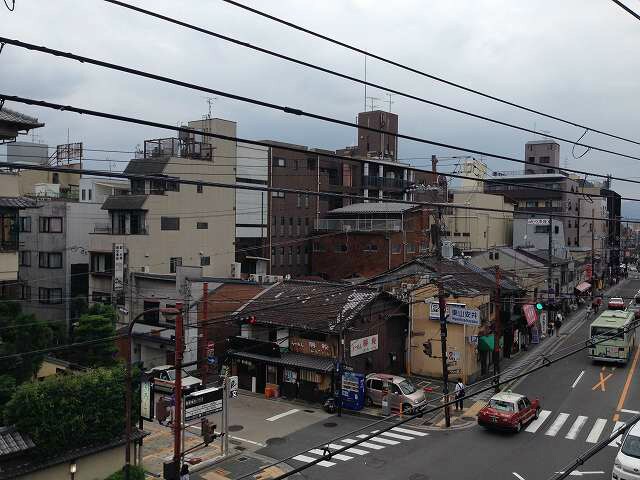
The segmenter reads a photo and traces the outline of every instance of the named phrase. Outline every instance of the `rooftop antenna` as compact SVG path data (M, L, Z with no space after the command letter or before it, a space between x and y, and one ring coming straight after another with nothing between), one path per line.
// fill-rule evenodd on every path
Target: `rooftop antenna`
M396 102L392 101L392 94L390 93L386 93L386 94L388 98L387 102L388 104L388 112L391 113L391 105Z
M379 101L380 101L380 98L376 97L369 96L365 98L367 99L365 100L370 100L370 107L371 111L372 111L378 108L378 105L374 102Z
M204 97L207 103L208 107L208 112L206 116L206 119L210 119L212 118L212 114L214 101L218 99L218 97L210 96L208 97Z

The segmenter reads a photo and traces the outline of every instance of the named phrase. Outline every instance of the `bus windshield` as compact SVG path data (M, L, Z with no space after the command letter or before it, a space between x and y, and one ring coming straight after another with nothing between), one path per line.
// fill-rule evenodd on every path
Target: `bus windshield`
M613 339L619 339L623 338L624 334L623 329L619 329L607 327L599 327L595 326L591 328L591 337L599 337L595 340L609 338ZM616 330L618 333L618 335L615 335Z

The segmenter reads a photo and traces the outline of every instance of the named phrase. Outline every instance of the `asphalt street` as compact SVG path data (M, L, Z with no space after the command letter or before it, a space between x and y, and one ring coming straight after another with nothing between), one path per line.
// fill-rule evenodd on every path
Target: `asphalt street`
M319 480L364 478L424 480L443 479L548 479L581 454L611 434L614 429L640 409L640 387L633 368L640 353L637 349L628 365L595 364L582 352L526 377L513 390L540 399L543 411L542 419L518 434L492 432L476 425L463 430L427 431L411 426L401 427L344 453L341 457L307 468L300 477ZM259 454L274 458L282 458L297 453L304 452L288 462L291 467L298 467L323 455L312 447L345 434L331 444L343 446L358 440L358 436L375 431L376 427L369 427L357 432L353 431L367 426L372 421L346 415L340 418L329 417L281 437L266 440L267 447L257 450ZM617 450L617 446L608 446L580 468L578 476L599 480L611 477L611 470ZM564 331L553 350L561 353L584 342L588 337L589 320L584 319ZM640 280L628 280L610 294L631 297L640 289Z

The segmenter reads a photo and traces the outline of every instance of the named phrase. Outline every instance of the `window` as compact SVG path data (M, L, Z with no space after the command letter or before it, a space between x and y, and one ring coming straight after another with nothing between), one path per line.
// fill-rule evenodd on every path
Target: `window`
M88 199L90 202L92 199L92 191L91 189L87 189Z
M284 158L278 157L274 157L273 162L274 160L274 165L277 167L286 167L286 161Z
M59 184L59 173L56 172L52 174L52 183L55 184Z
M144 213L136 213L132 212L130 215L130 234L135 235L146 234L146 231L144 227Z
M301 253L301 248L299 245L296 249L296 264L299 265L300 265Z
M86 200L86 191L87 190L83 189L81 191L81 200Z
M496 251L494 255L494 259L497 260L499 259L499 252Z
M298 170L299 164L298 165L298 160L294 160L293 163L294 161L294 167L293 165L294 170Z
M402 250L402 248L401 244L392 244L391 253L394 254L400 254Z
M550 163L550 157L548 156L541 156L539 162L540 163L542 164L543 163L547 164Z
M281 216L280 221L280 231L279 233L281 237L282 235L283 237L284 233L285 217L283 216Z
M280 265L283 266L284 266L285 262L285 251L284 247L280 247Z
M290 236L294 235L293 234L293 217L289 217L288 234Z
M131 179L131 193L135 195L141 195L145 194L145 180L141 179Z
M335 253L346 253L348 250L348 248L346 244L342 243L338 244L336 244L334 248Z
M367 244L364 249L363 251L369 253L378 251L378 246L375 244Z
M22 285L21 288L21 299L24 300L31 300L31 287L28 285Z
M293 247L289 247L288 250L288 265L293 265Z
M20 217L19 222L20 220L20 224L19 228L20 232L24 232L28 233L31 232L31 217L29 216L22 216L24 217Z
M531 156L529 157L528 158L528 162L531 163L535 163L535 157Z
M62 252L39 252L39 267L44 268L62 268Z
M167 180L165 186L166 184L166 191L170 191L179 192L180 190L180 184L178 181L172 180Z
M108 293L96 291L92 291L92 302L95 303L99 303L110 304L111 302L111 295Z
M42 233L62 233L62 217L40 217L40 226L39 231Z
M550 200L546 200L544 201L544 205L547 209L548 208L552 207L552 201Z
M315 170L316 168L316 159L314 158L308 158L307 161L307 169L310 170Z
M534 229L535 234L536 233L547 234L549 233L549 226L547 225L536 225Z
M297 196L297 200L296 204L297 208L300 208L302 205L302 194L298 193Z
M557 234L559 233L559 226L557 225L555 226L554 227L554 233Z
M296 231L296 235L300 236L301 232L302 218L298 217L297 220Z
M210 256L201 256L200 259L200 265L203 266L209 266L210 264Z
M182 265L182 257L171 257L170 260L170 273L176 273L177 267Z
M529 208L533 208L537 207L537 201L535 200L527 200L526 203L526 207Z
M145 300L143 303L143 312L144 310L143 319L144 323L154 325L158 325L160 321L160 310L159 312L160 305L159 301L149 301Z
M494 254L493 252L489 252L489 259L492 260L494 259Z
M305 218L305 235L308 235L309 231L309 226L310 222L309 221L309 217Z
M203 188L204 188L202 184L198 184L197 187L197 193L202 194L203 192Z
M39 302L45 304L58 304L62 303L62 288L48 288L40 287L38 292L39 296Z
M208 229L208 222L197 222L197 229Z
M20 251L19 254L19 265L22 266L30 266L31 264L31 252L29 251Z
M276 248L274 247L272 247L271 252L271 258L272 264L274 264L275 266L277 258L276 257Z
M409 254L411 254L415 253L415 244L413 243L407 243L406 248L406 252Z
M166 231L176 231L180 229L180 217L169 217L161 216L161 230Z
M280 192L272 191L272 198L285 198L285 194L284 192Z
M272 226L275 227L277 226L277 216L273 216L272 219Z
M307 194L306 193L304 201L305 207L305 208L309 208L309 195Z

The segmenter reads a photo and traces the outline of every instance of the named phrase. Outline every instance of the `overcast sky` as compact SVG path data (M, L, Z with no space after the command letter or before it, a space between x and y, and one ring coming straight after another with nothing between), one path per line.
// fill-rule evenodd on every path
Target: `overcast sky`
M500 97L639 141L640 22L608 0L398 0L252 1L246 3L373 52ZM365 104L363 86L301 67L97 0L17 0L13 14L0 5L2 35L160 74L341 119L352 120ZM205 94L6 45L0 57L0 92L133 116L169 124L201 118L208 111ZM131 3L258 45L356 76L364 76L364 57L215 0L131 1ZM391 110L400 115L400 131L407 134L523 159L525 141L541 137L454 114L394 95ZM238 136L257 139L267 138L324 148L339 148L355 143L354 130L300 118L218 97L214 103L213 116L238 121ZM366 72L370 81L502 120L578 140L582 130L502 105L369 59ZM39 139L53 146L70 140L84 142L85 147L132 150L146 138L173 136L171 132L9 103L9 107L36 116L47 125L38 131ZM639 162L596 152L574 160L570 144L561 144L562 165L627 178L640 176ZM400 158L457 155L461 152L401 140L399 150ZM589 133L584 142L640 156L640 146ZM639 186L615 181L613 187L621 194L640 198ZM486 158L491 170L521 170L521 165ZM126 160L128 155L87 152L86 158ZM627 215L640 216L640 203L623 207ZM639 0L626 0L630 6L640 11ZM370 95L386 99L384 92L368 90ZM414 160L413 165L426 166L429 160ZM91 167L106 167L105 162L94 162Z

